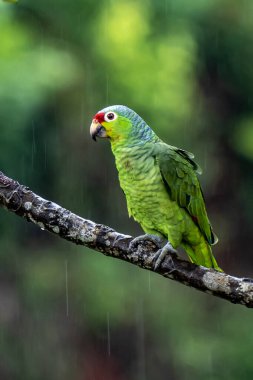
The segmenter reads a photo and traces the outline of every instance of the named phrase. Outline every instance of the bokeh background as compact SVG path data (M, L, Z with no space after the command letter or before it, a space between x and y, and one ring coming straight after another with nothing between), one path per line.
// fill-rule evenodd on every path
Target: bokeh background
M0 169L46 198L54 201L86 218L109 225L121 232L137 236L141 231L139 226L128 218L125 200L119 186L113 159L108 141L92 142L89 135L90 118L100 109L111 104L124 104L136 110L166 142L193 152L204 171L201 178L210 219L220 240L214 251L220 265L226 272L243 277L253 276L253 192L253 2L249 0L139 0L135 1L123 0L47 0L41 1L21 0L14 5L0 1ZM253 379L252 350L253 346L252 311L164 279L157 275L64 241L0 209L0 380L130 380Z

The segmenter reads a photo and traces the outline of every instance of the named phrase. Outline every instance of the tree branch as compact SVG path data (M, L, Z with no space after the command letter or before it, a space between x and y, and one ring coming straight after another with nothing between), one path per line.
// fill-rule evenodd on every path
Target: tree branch
M139 266L144 269L153 271L153 265L157 248L153 242L144 240L139 243L136 249L130 249L129 246L133 238L130 236L119 233L109 227L82 218L54 203L44 199L34 193L28 188L9 178L0 171L0 206L9 210L35 224L42 229L46 230L74 243L88 247L109 256L123 260ZM238 278L179 259L175 254L166 257L157 271L157 273L167 278L180 282L185 285L193 287L199 290L230 301L230 302L244 305L253 308L253 279L242 278Z

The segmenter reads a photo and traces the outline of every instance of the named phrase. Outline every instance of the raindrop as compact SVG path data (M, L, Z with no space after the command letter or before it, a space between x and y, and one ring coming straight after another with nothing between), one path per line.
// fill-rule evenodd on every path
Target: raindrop
M68 280L68 262L69 261L65 260L65 287L66 303L66 315L68 318L69 314L69 297Z
M106 104L109 104L109 77L107 73L106 76Z
M33 139L32 137L33 141L32 143L33 151L35 154L36 152L36 148L35 133L35 125L33 120L32 125L32 129Z
M25 171L26 167L25 162L25 157L23 154L21 161L21 172L22 180L25 181Z
M44 145L44 167L46 170L47 164L47 145L45 140Z
M35 128L34 121L32 121L32 161L31 159L32 163L32 171L34 168L34 157L36 153L36 149L35 134Z
M43 223L42 222L38 222L38 225L43 232L45 229L45 227Z
M167 0L165 0L165 5L164 3L165 7L165 14L167 17L168 13L168 4Z
M148 291L151 292L151 272L148 272Z
M111 354L111 343L110 328L110 316L108 311L107 314L107 353L109 357Z
M205 172L207 169L207 152L205 148L204 152L203 163L203 168Z
M144 321L143 300L140 300L138 304L137 305L136 313L137 333L137 337L136 341L137 345L138 365L137 372L138 370L138 378L141 380L146 380L146 366L145 345L145 334Z

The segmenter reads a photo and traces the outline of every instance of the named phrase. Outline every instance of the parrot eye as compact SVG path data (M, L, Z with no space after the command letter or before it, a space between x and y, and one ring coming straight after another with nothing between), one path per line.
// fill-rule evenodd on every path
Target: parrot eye
M104 117L104 120L108 122L115 120L117 117L117 115L113 112L107 112Z

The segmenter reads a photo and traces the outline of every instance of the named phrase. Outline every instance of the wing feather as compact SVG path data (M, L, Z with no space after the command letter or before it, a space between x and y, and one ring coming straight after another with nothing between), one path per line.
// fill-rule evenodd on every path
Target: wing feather
M192 153L177 148L160 142L156 143L155 156L159 166L161 174L167 190L172 200L176 201L182 208L185 208L204 235L209 244L215 244L218 240L216 236L213 232L207 214L203 197L203 195L197 175L201 173L201 169L193 160L194 157Z

